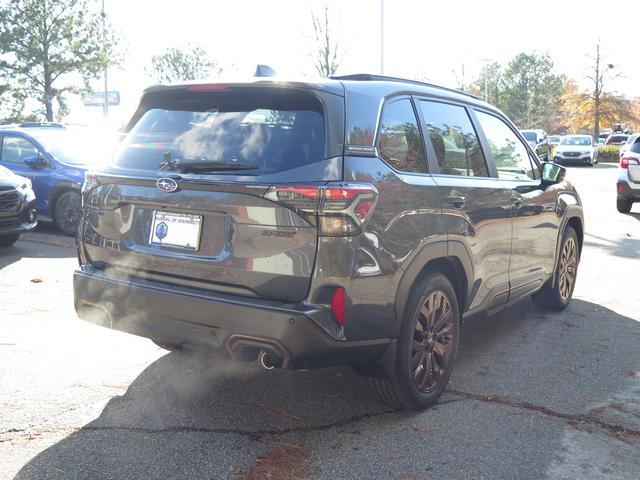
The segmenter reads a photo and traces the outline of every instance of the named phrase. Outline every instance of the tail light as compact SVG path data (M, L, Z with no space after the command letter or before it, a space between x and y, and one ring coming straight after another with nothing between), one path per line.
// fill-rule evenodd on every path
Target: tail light
M370 217L376 202L378 192L372 185L364 184L329 184L322 186L271 186L264 197L278 202L298 211L309 221L318 227L320 236L350 236L360 234L363 225Z
M84 178L84 182L81 189L83 194L89 191L90 189L99 184L99 182L97 176L94 172L90 171L86 171L85 174Z
M620 167L624 169L628 169L630 164L631 165L640 165L640 160L636 158L632 157L622 157L620 161Z
M610 139L609 138L606 142L606 145L610 145L612 144L612 140Z

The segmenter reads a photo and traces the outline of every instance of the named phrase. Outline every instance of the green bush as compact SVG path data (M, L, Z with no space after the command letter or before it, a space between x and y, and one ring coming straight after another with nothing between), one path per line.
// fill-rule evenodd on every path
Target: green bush
M597 148L597 156L598 162L609 163L617 163L619 160L620 145L609 145L607 146L601 146Z

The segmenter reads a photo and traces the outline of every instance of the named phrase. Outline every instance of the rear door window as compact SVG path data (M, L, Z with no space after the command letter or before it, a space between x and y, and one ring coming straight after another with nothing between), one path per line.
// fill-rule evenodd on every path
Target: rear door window
M493 158L497 169L499 178L531 180L536 178L533 165L525 145L504 121L495 116L480 111L476 111L478 120L487 140Z
M481 149L478 137L474 129L466 109L460 106L431 101L421 100L419 104L422 112L425 133L431 141L441 173L451 175L485 177L489 176L484 155Z
M420 132L411 100L406 97L386 104L383 110L377 143L380 156L390 165L397 170L405 172L426 173L426 164Z
M157 170L168 152L174 160L194 162L223 162L235 165L249 165L257 167L252 170L216 170L215 174L246 172L252 175L265 175L301 168L325 159L325 133L324 114L321 104L313 95L303 92L253 88L241 92L185 92L177 96L167 92L162 99L155 99L150 106L139 118L123 142L114 159L116 165L127 168Z

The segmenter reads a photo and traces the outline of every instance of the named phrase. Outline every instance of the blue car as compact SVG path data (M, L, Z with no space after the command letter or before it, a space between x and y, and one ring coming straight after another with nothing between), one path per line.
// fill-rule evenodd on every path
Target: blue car
M99 151L97 144L90 142L90 135L81 130L68 128L60 124L45 124L32 123L13 126L0 127L0 164L15 173L31 180L36 197L36 210L39 216L51 219L64 234L71 236L75 235L81 215L81 189L85 172L99 155L103 154L105 150Z

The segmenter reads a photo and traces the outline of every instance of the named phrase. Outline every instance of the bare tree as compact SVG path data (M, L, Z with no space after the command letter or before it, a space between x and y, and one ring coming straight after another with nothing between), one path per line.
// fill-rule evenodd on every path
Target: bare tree
M317 73L323 77L327 77L335 74L339 66L343 53L342 49L338 41L334 36L335 32L331 29L329 7L325 3L318 14L312 9L311 14L313 29L312 45L310 55L312 58Z
M593 82L594 88L591 98L593 105L593 134L594 140L597 140L600 129L600 120L603 113L603 98L606 94L604 92L605 87L608 82L621 76L619 72L613 73L614 64L606 63L601 54L600 47L600 43L598 40L596 47L595 56L589 58L594 62L591 70L585 77Z

